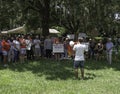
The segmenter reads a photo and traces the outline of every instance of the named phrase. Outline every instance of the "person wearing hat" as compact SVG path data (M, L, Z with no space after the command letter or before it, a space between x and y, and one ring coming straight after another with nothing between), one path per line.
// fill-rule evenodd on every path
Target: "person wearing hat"
M107 59L108 63L111 64L112 62L112 54L113 42L111 40L113 39L109 38L107 40L106 47Z

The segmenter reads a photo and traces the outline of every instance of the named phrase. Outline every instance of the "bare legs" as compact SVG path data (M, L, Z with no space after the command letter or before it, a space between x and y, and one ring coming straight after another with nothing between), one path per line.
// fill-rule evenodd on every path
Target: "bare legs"
M81 73L81 78L84 79L84 68L82 68L80 69ZM78 78L78 69L75 69L75 77Z

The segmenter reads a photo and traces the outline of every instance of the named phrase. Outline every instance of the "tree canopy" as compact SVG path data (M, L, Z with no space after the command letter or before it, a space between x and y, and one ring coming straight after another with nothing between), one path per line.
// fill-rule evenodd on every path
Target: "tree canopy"
M116 34L119 33L120 27L119 28L120 22L120 1L118 0L54 0L56 1L52 0L1 0L0 3L0 27L1 31L4 30L8 30L22 25L25 24L28 29L28 32L32 29L36 30L38 28L42 28L42 33L44 36L49 35L49 28L57 26L65 28L66 32L67 33L71 33L76 34L80 32L84 32L90 34L93 30L97 30L98 31L100 36L114 35L118 35Z

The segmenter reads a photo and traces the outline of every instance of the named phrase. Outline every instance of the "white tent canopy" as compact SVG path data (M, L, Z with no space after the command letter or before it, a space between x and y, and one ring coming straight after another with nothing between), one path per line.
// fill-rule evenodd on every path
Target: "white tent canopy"
M7 31L1 31L2 34L7 34L9 32Z
M8 30L8 33L18 33L25 32L25 28L22 26L11 30Z
M86 33L79 33L78 37L80 38L80 37L84 38L88 37Z
M3 34L16 33L24 33L25 32L25 28L26 27L22 26L20 27L6 31L2 31L1 33ZM49 29L49 33L56 34L61 33L55 29Z
M56 34L61 33L55 29L49 29L49 33L53 33Z
M85 38L89 36L85 33L79 33L78 38ZM70 39L74 39L75 37L75 35L73 34L69 34L66 36Z
M7 31L3 31L1 32L2 34L15 33L20 33L25 32L25 30L24 26L20 26L22 27L15 28Z

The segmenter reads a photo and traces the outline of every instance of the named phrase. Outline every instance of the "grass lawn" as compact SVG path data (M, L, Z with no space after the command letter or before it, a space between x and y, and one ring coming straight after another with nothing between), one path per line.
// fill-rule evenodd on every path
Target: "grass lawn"
M112 63L112 65L110 65L103 61L100 62L88 60L85 64L85 75L86 79L84 80L75 80L74 77L73 65L72 60L70 61L66 60L66 61L57 62L52 60L43 60L43 59L39 61L30 62L22 64L18 64L14 65L15 64L10 64L8 68L3 68L1 64L0 67L0 94L120 94L120 61Z

